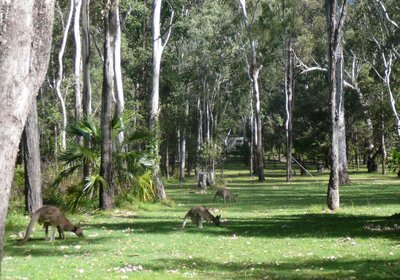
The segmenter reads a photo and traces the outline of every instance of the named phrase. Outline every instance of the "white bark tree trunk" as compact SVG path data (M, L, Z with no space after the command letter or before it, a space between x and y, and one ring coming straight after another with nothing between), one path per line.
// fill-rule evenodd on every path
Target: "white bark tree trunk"
M114 17L115 21L114 23L116 26L116 32L114 42L114 70L115 74L116 96L116 114L118 118L121 118L125 109L123 83L121 68L121 28L120 23L119 6L117 6L114 12L115 13ZM119 144L122 144L124 140L124 133L122 130L117 137Z
M189 85L187 84L186 83L184 92L185 100L184 121L185 119L184 124L182 130L180 142L180 186L182 186L182 183L185 178L185 172L186 152L186 141L189 122L188 120L189 116Z
M156 191L157 197L162 200L166 198L165 188L161 179L160 162L159 157L160 143L159 112L160 114L159 101L159 88L160 70L162 54L165 46L168 41L171 31L171 24L170 27L167 36L163 43L160 31L161 21L161 10L162 0L154 0L153 5L152 34L153 42L152 81L151 104L149 124L150 129L155 135L154 151L155 155L158 159L155 164L153 171L153 177L155 181ZM172 11L170 23L172 23L174 12Z
M291 40L289 37L287 47L287 55L285 79L285 85L286 107L286 125L285 123L286 129L286 181L289 182L292 180L292 152L291 154L292 148L292 113L294 81L293 76L294 61Z
M71 23L73 15L74 7L74 0L70 0L70 7L69 14L66 25L64 28L64 33L61 45L58 56L58 62L59 66L58 77L56 83L56 92L58 99L59 97L62 113L62 119L63 117L61 136L61 149L62 151L66 150L66 137L67 117L67 113L65 101L63 95L61 91L61 85L63 77L63 57L68 37L68 33Z
M249 38L250 50L250 77L252 84L253 100L254 120L255 134L254 132L255 164L255 169L257 173L259 181L265 181L264 166L264 159L262 130L262 126L260 106L260 94L258 82L259 74L262 68L262 65L258 66L257 64L256 49L256 44L252 37L252 33L250 24L248 20L246 8L246 0L240 0L240 4L243 12L243 19L247 32Z
M0 131L0 185L0 274L1 272L1 262L3 254L3 241L8 204L14 171L14 165L22 132L34 97L40 87L46 73L49 59L53 21L54 0L5 0L0 3L0 25L2 29L0 42L0 71L2 75L0 81Z
M74 34L75 48L74 71L75 78L74 82L75 100L75 117L77 120L81 119L83 114L82 103L82 93L81 89L82 77L82 49L80 29L80 16L81 12L82 0L75 0L74 7L74 21L73 26Z

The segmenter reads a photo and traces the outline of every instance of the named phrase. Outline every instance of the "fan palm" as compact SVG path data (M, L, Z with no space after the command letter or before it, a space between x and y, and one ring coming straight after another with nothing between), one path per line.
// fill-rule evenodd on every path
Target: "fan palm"
M68 128L69 135L77 137L83 138L85 143L91 143L85 146L79 143L72 143L67 150L60 155L60 160L64 162L64 168L54 182L54 186L58 186L62 181L81 170L86 166L90 166L91 174L85 177L81 184L79 191L74 197L70 206L74 208L78 205L81 199L85 196L93 197L97 192L99 186L108 187L107 182L100 176L101 144L101 131L99 125L92 119L87 119L71 124ZM120 192L132 192L139 201L148 201L153 199L155 195L152 179L148 172L152 167L154 162L150 157L150 153L145 150L130 150L131 147L143 146L152 136L145 130L138 130L124 138L124 142L114 146L113 157L113 165L116 171L116 183L120 186L125 186L119 188ZM122 126L123 120L113 121L113 140L122 130ZM129 121L129 117L125 119L125 124ZM117 141L112 142L117 143Z

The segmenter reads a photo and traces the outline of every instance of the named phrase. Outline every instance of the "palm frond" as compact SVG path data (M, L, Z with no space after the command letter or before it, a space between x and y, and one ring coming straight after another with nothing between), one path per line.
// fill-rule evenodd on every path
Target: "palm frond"
M85 178L86 183L83 189L82 190L83 193L86 193L91 192L91 198L93 194L93 190L98 187L103 186L104 188L108 188L108 184L104 178L102 176L98 175L92 175Z
M86 163L91 163L95 164L100 156L98 152L98 151L79 145L75 144L71 144L68 149L60 155L59 159L67 164L75 163L79 162Z
M70 124L67 129L69 133L76 136L80 136L92 142L97 144L101 143L101 131L99 127L99 126L95 120L88 118L87 119L81 120Z
M77 169L81 167L80 165L74 165L65 169L60 173L52 184L53 187L58 187L61 183L62 181L66 179L74 173Z
M134 192L136 197L139 201L146 202L151 201L156 197L155 188L152 177L151 172L152 171L146 171L143 175L139 176L136 181L134 187Z

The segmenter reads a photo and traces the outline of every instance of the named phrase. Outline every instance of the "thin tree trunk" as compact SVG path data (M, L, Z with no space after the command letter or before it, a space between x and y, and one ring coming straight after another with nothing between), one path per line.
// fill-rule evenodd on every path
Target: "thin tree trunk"
M293 66L294 68L293 59L293 54L292 49L291 38L288 39L287 56L287 60L285 80L286 102L286 181L289 182L292 180L292 158L291 154L292 148L292 113L293 91L293 85L294 81L293 76Z
M152 75L152 87L151 100L150 125L150 130L155 133L155 140L154 151L155 155L158 159L155 164L153 171L153 176L155 181L156 193L157 197L162 200L166 198L166 195L163 183L161 179L159 152L160 139L159 116L159 80L161 60L163 48L162 44L162 40L160 32L160 26L161 8L162 0L154 0L153 7L153 52Z
M61 85L63 77L63 57L68 37L68 33L71 23L73 15L74 7L74 0L70 0L70 7L68 19L65 27L62 41L58 56L58 60L59 68L58 77L56 83L56 92L58 99L59 97L63 118L61 136L61 149L62 151L66 150L66 138L67 116L67 112L64 98L61 91Z
M382 108L381 118L381 146L382 168L382 175L386 175L386 171L387 155L386 146L385 127L385 113L383 109ZM384 101L383 92L381 92L382 107L383 107Z
M201 148L201 146L203 143L203 112L201 106L201 98L200 94L197 98L196 107L197 105L197 140L196 145L197 143L196 151L196 155L198 155ZM200 160L199 156L196 156L196 168L195 172L197 176L200 170Z
M33 98L31 109L26 122L23 137L23 141L25 173L25 211L32 216L33 212L42 206L42 197L41 172L40 159L39 138L39 134L37 110L37 105L36 98Z
M255 169L257 173L259 181L265 181L264 166L264 157L262 135L262 125L260 109L260 95L258 81L259 73L262 69L262 65L257 67L256 54L256 49L254 40L253 40L251 27L248 21L246 9L246 4L245 0L240 0L240 4L242 8L243 14L243 20L247 30L247 34L249 38L250 48L250 77L252 84L253 100L254 120L255 132L254 136L255 156Z
M89 24L90 20L89 19L89 4L90 0L82 0L82 8L81 6L82 20L82 65L83 87L83 113L86 118L92 115L92 92L91 88L90 65L90 54L91 56L90 47Z
M343 59L342 52L342 46L341 42L342 38L342 30L344 23L347 1L345 0L326 0L326 12L328 32L328 57L329 61L328 65L329 97L331 128L331 169L327 193L327 205L330 210L334 211L338 209L340 205L339 186L339 148L340 126L340 114L341 106L340 102L343 102L343 74L340 70L341 60Z
M82 0L81 12L82 14L81 18L82 20L82 66L83 88L82 94L83 96L83 103L82 101L83 109L83 115L87 118L91 117L92 113L92 92L91 88L90 65L90 47L89 24L89 0ZM83 176L84 178L88 177L91 173L91 167L87 162L83 168ZM84 141L84 147L90 148L91 144L89 140L85 138Z
M150 129L155 135L154 152L155 156L159 158L160 140L159 115L159 85L160 73L161 59L164 48L169 38L171 30L171 26L169 27L167 36L163 44L160 30L161 8L162 0L154 0L153 5L152 35L153 41L153 51L152 74L152 82L151 105L149 125ZM164 185L161 179L160 165L160 161L158 158L153 169L153 177L155 180L156 194L158 198L162 200L166 198L166 195ZM172 11L170 22L173 20L174 13Z
M83 114L82 101L81 82L82 84L82 49L80 29L80 16L81 12L82 0L75 0L74 9L74 20L73 27L74 31L75 51L74 71L75 77L74 85L75 99L75 116L76 120L80 120Z
M264 168L264 159L263 144L261 115L260 102L260 97L258 83L258 77L260 69L261 68L254 70L253 77L253 84L254 90L253 101L255 104L255 114L256 130L257 142L255 143L256 147L256 168L258 176L258 179L260 182L265 181Z
M185 178L185 172L186 152L186 141L187 133L189 122L188 123L189 113L189 87L187 83L185 86L184 96L185 102L184 118L184 122L181 135L180 144L180 186L182 186L182 184Z
M1 273L1 263L3 256L3 240L10 193L14 172L14 166L21 137L33 100L43 81L47 70L50 52L53 22L54 0L15 0L13 1L1 1L0 6L0 11L7 12L6 16L0 17L0 25L2 29L0 49L0 72L2 73L0 81L0 155L0 275Z
M338 56L338 61L336 67L337 72L336 77L338 77L337 82L337 94L339 101L339 137L338 141L339 157L339 185L347 185L351 183L348 172L347 149L346 137L345 120L344 94L343 83L344 85L344 79L343 74L344 76L343 59L343 52L342 47L338 52L339 58Z
M113 176L112 153L112 102L114 74L114 65L113 61L114 53L113 48L114 44L113 42L116 32L115 25L111 24L114 22L113 16L116 14L113 11L118 4L118 0L104 0L104 6L107 7L106 14L104 18L104 30L105 34L104 49L103 87L102 92L102 105L101 128L102 135L101 156L101 162L100 175L104 178L107 183L107 186L101 186L100 189L99 207L104 210L108 210L114 208L114 191Z
M113 10L114 14L113 18L115 19L114 23L116 26L116 32L114 42L114 68L115 74L116 96L116 112L117 118L121 119L125 108L124 97L123 84L121 68L121 30L120 21L119 8L118 5L114 11ZM121 131L117 136L118 141L121 146L124 141L124 131Z

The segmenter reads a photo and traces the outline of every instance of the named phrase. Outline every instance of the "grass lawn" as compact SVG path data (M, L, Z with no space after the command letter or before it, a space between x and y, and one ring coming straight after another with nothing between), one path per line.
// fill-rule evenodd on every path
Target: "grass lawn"
M262 183L250 178L244 167L228 164L224 173L226 186L239 195L237 202L224 204L222 200L213 201L215 191L211 190L206 194L194 194L187 191L194 184L189 179L184 188L180 188L177 181L166 182L167 195L174 203L169 206L157 203L144 205L134 210L117 210L108 213L66 214L72 222L82 221L85 238L79 238L71 233L66 233L67 241L44 242L44 231L37 225L31 241L22 246L16 245L29 221L19 213L10 209L5 236L5 254L2 266L2 279L196 279L400 279L400 215L393 215L399 212L400 182L394 174L383 177L379 174L351 173L352 186L341 186L341 208L335 215L328 212L325 205L328 174L312 174L316 177L295 176L293 183L286 183L283 166L269 164L266 169L267 182ZM191 207L198 204L203 204L222 217L223 222L221 228L207 222L202 229L197 229L190 221L185 229L180 228L184 216Z

